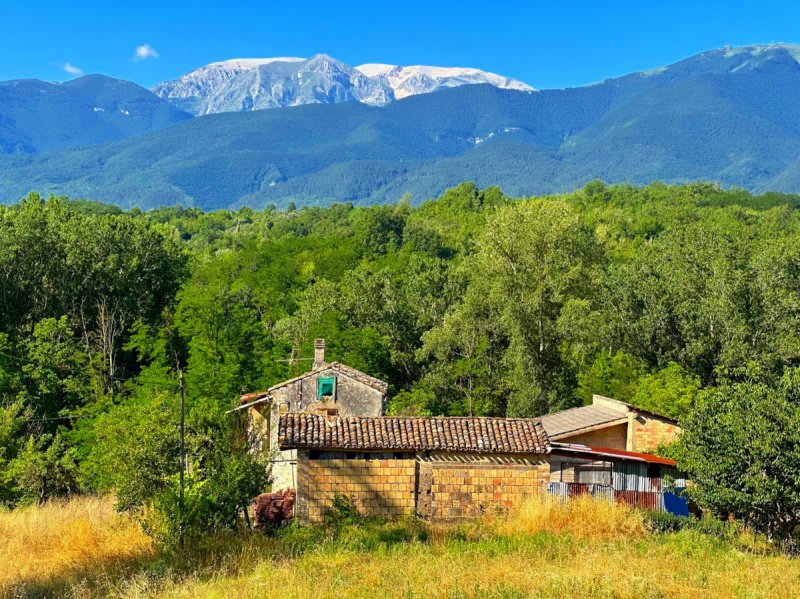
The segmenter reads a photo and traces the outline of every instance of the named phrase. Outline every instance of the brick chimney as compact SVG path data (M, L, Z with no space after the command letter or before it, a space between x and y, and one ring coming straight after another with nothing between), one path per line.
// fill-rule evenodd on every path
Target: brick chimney
M325 339L316 339L314 344L315 346L315 353L313 365L313 369L319 368L325 364Z

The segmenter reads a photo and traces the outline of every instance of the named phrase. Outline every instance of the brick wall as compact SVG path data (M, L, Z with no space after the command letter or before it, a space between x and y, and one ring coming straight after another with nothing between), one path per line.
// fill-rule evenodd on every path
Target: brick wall
M604 447L625 450L627 445L627 423L607 427L584 433L580 433L570 436L562 436L557 438L559 442L583 444L596 447Z
M639 413L633 421L632 451L641 452L647 452L655 449L660 445L665 444L673 440L680 433L680 428L672 422L653 416Z
M395 518L415 513L415 479L416 463L414 459L309 459L309 453L298 451L297 474L297 501L296 514L299 520L313 523L321 521L336 495L343 495L351 498L362 515Z
M549 464L546 458L539 456L524 457L457 455L430 455L420 461L420 482L418 502L419 515L439 520L449 520L461 518L474 518L518 505L527 498L544 491L544 486L549 478Z

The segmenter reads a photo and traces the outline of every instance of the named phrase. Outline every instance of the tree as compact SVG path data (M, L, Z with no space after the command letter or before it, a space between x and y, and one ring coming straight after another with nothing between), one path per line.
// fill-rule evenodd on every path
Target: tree
M586 370L579 373L577 378L578 388L576 393L584 404L591 403L592 395L597 394L603 395L627 402L631 401L637 390L640 379L645 373L646 369L643 363L625 352L619 350L612 355L602 350L590 367Z
M68 447L60 435L45 434L38 437L31 435L16 457L9 465L9 474L15 480L17 499L22 503L42 503L52 498L66 496L77 490L77 463L74 449Z
M560 325L560 320L571 300L592 297L600 252L593 231L583 225L577 212L565 202L557 200L533 200L499 209L487 222L484 232L478 239L475 255L463 265L469 282L465 295L468 299L454 309L462 312L459 322L476 321L485 317L489 306L493 322L504 338L503 375L510 390L507 412L509 416L536 416L574 403L573 390L576 376L568 357L569 332ZM470 327L454 330L451 338L455 343L453 357L463 352L467 340L457 341L460 330L469 335ZM495 382L490 385L496 388L503 386Z
M638 407L681 420L690 414L692 410L701 387L699 378L688 373L677 364L671 362L666 368L643 376L638 380L635 392L629 401Z
M488 304L482 296L468 291L462 303L445 315L442 323L423 334L424 345L417 353L418 358L432 361L421 383L414 391L414 397L398 398L401 402L405 402L405 410L426 413L458 415L501 416L506 413L508 389L506 380L503 376L503 357L506 346L504 334L498 323L500 319L496 307ZM420 406L419 399L428 400Z
M726 383L702 392L694 412L683 422L684 431L678 439L675 451L681 467L693 481L687 492L698 504L711 510L719 516L731 515L773 538L787 538L800 523L800 369L791 369L774 387L757 379L746 382Z

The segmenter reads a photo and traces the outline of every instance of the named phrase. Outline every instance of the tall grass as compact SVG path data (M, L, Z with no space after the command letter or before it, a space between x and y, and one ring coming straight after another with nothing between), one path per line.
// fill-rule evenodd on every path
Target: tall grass
M112 499L105 497L82 497L66 502L54 502L40 506L0 512L0 596L29 592L34 593L40 588L51 587L56 580L67 586L89 575L94 576L103 575L151 557L154 553L153 544L135 522L115 512Z
M778 555L755 555L717 537L689 530L666 534L647 532L641 514L627 507L583 497L564 503L542 496L505 517L454 525L430 525L418 521L341 523L315 528L292 526L273 535L211 537L178 553L158 553L129 520L113 514L109 501L94 499L1 515L0 535L13 537L16 549L6 550L1 568L7 566L15 553L26 566L13 575L4 574L6 595L13 593L13 581L38 579L40 586L26 585L28 596L103 597L214 597L238 599L277 596L284 598L351 597L748 597L800 597L800 562ZM58 536L80 528L69 523L88 519L85 532L60 541ZM85 540L95 548L72 548L73 543ZM109 535L90 540L100 527ZM56 582L45 585L48 575Z
M548 495L543 495L527 502L507 517L495 519L492 523L497 532L504 535L545 533L556 534L566 534L576 538L591 539L634 539L643 537L646 532L643 518L641 513L624 504L596 499L586 495L573 498L567 501Z

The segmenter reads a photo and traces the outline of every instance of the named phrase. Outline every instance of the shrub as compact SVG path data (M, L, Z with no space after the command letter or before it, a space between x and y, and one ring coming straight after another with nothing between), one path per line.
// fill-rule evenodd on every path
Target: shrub
M691 516L678 516L665 512L658 512L653 511L644 513L644 523L646 528L652 532L665 533L672 533L684 530L694 530L703 534L725 540L732 540L740 531L736 524L720 520L710 516L699 518Z
M333 526L356 524L363 524L365 520L364 516L360 514L353 498L345 495L337 494L332 499L331 506L325 515L325 524Z

